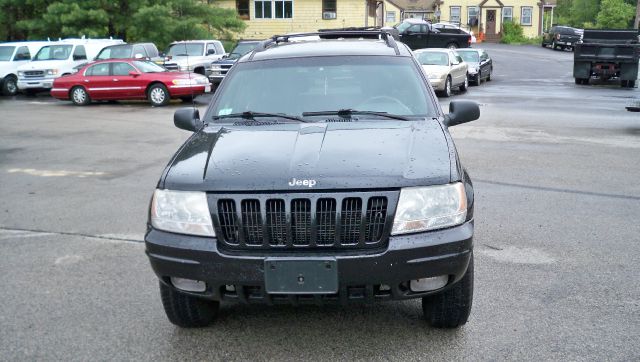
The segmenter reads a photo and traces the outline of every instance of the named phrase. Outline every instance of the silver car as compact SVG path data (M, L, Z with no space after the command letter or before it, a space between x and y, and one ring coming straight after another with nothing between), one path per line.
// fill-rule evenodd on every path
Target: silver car
M430 81L433 88L440 94L445 97L449 97L452 93L452 88L457 87L462 91L466 91L468 84L468 65L455 50L447 49L433 49L421 49L414 51L415 56L423 68Z

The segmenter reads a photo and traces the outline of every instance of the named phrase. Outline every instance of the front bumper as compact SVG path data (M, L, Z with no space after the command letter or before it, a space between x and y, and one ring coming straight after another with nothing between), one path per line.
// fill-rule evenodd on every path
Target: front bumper
M54 79L18 79L17 85L20 90L31 89L51 89L53 86Z
M161 231L150 228L145 237L146 249L152 268L161 281L171 287L170 277L175 277L205 281L207 285L205 292L179 292L213 300L236 300L247 303L312 303L362 301L417 298L440 292L458 281L465 273L471 256L473 244L473 219L456 227L429 232L391 237L385 250L363 250L312 252L305 250L287 253L268 253L228 251L218 249L215 238L180 235ZM265 292L264 272L265 258L279 257L307 259L334 257L337 262L339 293L322 295L314 294L291 295L287 294L269 294ZM413 292L408 287L408 281L415 279L448 275L448 284L440 289L427 292ZM382 284L391 288L381 288Z

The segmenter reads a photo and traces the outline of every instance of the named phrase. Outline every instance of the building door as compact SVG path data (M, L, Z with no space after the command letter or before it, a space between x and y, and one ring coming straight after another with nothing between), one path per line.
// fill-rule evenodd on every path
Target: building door
M496 34L496 10L487 10L486 13L486 19L485 23L486 29L485 34Z

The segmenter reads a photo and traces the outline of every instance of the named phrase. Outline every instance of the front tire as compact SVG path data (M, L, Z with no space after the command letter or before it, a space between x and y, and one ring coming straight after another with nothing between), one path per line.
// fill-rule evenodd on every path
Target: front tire
M2 94L6 96L13 96L17 94L18 92L17 82L17 78L12 75L10 75L6 77L5 78L2 85Z
M450 49L454 50L458 48L458 45L455 43L450 43L445 46L449 49Z
M71 89L70 96L71 100L75 105L79 106L83 106L88 105L91 101L91 100L85 88L81 86L76 86Z
M463 325L467 322L472 307L474 274L473 253L471 256L467 270L463 278L447 290L441 293L422 298L422 306L425 318L430 325L436 328L456 328Z
M219 302L215 301L210 301L190 296L179 292L160 282L160 291L162 303L169 321L175 325L184 328L192 328L205 327L213 323L218 314L219 308Z
M464 83L458 87L461 92L465 92L468 88L469 83L468 80L468 74L466 74L465 76Z
M480 86L481 85L482 73L479 71L474 82L475 87L476 86Z
M442 96L445 97L450 97L452 92L451 87L452 89L452 83L451 78L452 77L448 76L445 83L445 88L442 92Z
M150 103L154 106L158 107L167 105L170 101L170 96L168 91L166 87L162 84L154 84L149 88L148 93L148 98Z

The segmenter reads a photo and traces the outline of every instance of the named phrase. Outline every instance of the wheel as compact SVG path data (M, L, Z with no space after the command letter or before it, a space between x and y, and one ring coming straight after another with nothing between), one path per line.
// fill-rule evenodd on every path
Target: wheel
M468 82L468 74L466 74L465 76L464 83L458 87L461 92L465 92L468 88L469 83Z
M160 282L160 291L162 303L166 314L170 322L180 327L187 328L205 327L211 324L217 316L219 308L219 302L205 300L187 295L176 291L170 287Z
M583 79L581 78L575 78L575 84L579 85L583 84Z
M168 104L170 100L170 96L166 87L162 84L154 84L149 88L148 93L148 98L150 102L153 106L164 106Z
M627 84L628 88L634 88L635 86L635 81L633 80L629 80Z
M451 77L449 75L446 80L445 87L444 91L442 93L443 97L450 97L451 95L452 89L451 91L452 85Z
M16 77L12 75L8 75L4 80L2 86L2 94L6 96L13 96L17 94L18 90L17 83L17 79Z
M422 298L422 306L425 318L430 325L437 328L456 328L466 323L471 311L473 295L474 268L473 263L473 254L471 254L471 258L466 272L462 279L460 280L449 289L441 293Z
M476 86L480 86L481 84L482 77L482 73L479 71L474 82L475 87Z
M543 40L541 43L541 46L544 48L546 48L546 45Z
M628 82L627 80L621 80L620 86L623 88L626 88L628 85L627 86Z
M84 87L80 86L76 86L71 89L70 96L71 99L74 104L80 106L88 105L91 101L91 100L89 96Z
M492 69L493 68L491 68L488 75L487 76L486 81L491 81Z
M450 43L445 46L449 49L457 49L458 47L459 46L455 43Z
M552 41L552 48L553 50L557 50L558 47L555 41L556 40Z

